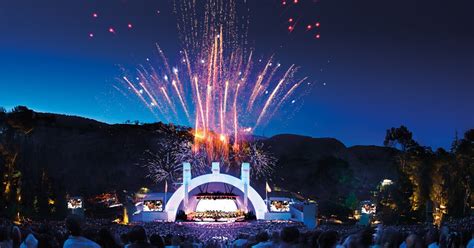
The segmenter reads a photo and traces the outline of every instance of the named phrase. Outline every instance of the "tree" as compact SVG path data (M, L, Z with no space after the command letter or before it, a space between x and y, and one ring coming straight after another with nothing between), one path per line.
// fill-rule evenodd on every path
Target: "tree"
M317 161L317 168L309 173L303 178L301 178L301 182L306 184L308 182L316 182L315 188L318 195L322 200L320 203L319 209L322 215L336 214L340 217L346 217L352 213L353 208L357 201L358 200L350 197L353 192L355 180L352 169L349 166L348 162L344 160L331 156L327 156Z
M9 151L4 145L0 144L0 157L3 165L0 169L2 177L1 183L2 187L2 196L0 200L0 208L6 210L1 212L7 216L5 217L12 217L16 215L19 211L20 204L21 200L21 191L22 173L17 169L16 164L17 166L18 153Z
M409 198L411 203L411 213L421 219L425 218L424 212L426 205L430 199L431 177L430 178L432 159L433 161L433 153L429 147L420 146L413 138L412 132L408 130L408 128L402 125L398 128L392 128L388 130L385 138L384 145L391 147L398 147L402 151L398 157L398 161L400 169L400 177L405 177L410 182L409 186L412 193Z
M452 167L453 159L452 154L448 153L444 149L440 148L435 153L432 165L432 169L430 174L431 182L430 195L430 199L433 204L433 215L435 223L439 225L442 221L443 217L446 213L446 207L449 202L449 180L450 174L449 172Z
M391 128L386 131L386 134L384 142L384 146L396 148L400 148L400 150L404 152L409 149L418 146L417 142L413 141L413 136L411 131L409 131L407 127L402 125L398 128Z
M459 191L454 193L460 196L463 205L457 209L461 210L457 215L467 216L468 212L471 204L474 199L473 198L472 190L474 187L474 129L470 129L464 134L464 138L460 140L458 145L454 151L455 160L458 174L455 176L456 180Z
M359 200L358 200L356 195L354 191L353 191L349 193L349 194L346 198L344 202L345 207L349 208L349 209L353 210L357 209L357 208L359 204Z
M450 153L441 148L434 152L428 147L420 146L417 142L412 139L412 134L406 127L402 126L399 128L392 128L388 130L384 143L387 146L395 147L398 146L402 152L398 157L400 180L409 182L404 187L406 192L410 191L410 215L413 215L420 219L424 216L431 218L431 216L422 214L426 209L426 213L433 213L434 221L439 224L442 220L443 216L447 214L454 217L468 216L470 206L474 200L472 192L474 185L474 130L468 130L464 135L463 139L455 138Z
M23 132L23 134L29 134L33 129L34 124L36 116L35 112L31 110L24 106L17 106L12 109L12 110L8 115L8 124L16 131Z
M31 110L26 107L27 106L22 106L20 105L15 107L14 107L11 112L14 113L30 112Z
M2 126L0 126L0 166L2 193L2 197L0 197L0 209L2 209L1 213L7 217L12 217L17 215L20 210L20 204L22 200L21 193L22 195L22 179L23 175L18 168L19 153L17 147L13 145L13 141L17 135L16 129L9 124L6 119Z

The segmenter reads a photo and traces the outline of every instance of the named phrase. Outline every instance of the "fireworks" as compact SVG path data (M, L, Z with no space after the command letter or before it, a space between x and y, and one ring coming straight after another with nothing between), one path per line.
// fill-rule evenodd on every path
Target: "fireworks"
M239 152L230 152L229 158L221 157L217 160L210 160L208 154L203 146L195 150L191 141L185 138L172 137L167 139L161 139L158 145L159 147L158 152L154 152L146 150L140 165L147 168L148 172L147 176L156 182L168 181L172 183L176 183L182 180L182 162L186 161L192 164L193 175L199 175L205 173L209 165L209 161L219 161L227 172L233 168L239 168L240 161L245 161L252 164L252 176L256 178L267 176L272 173L276 160L274 157L263 149L263 144L259 143L245 143ZM225 136L220 136L221 141L224 141Z
M276 163L276 158L274 157L263 149L263 145L258 143L253 143L248 146L248 151L244 154L246 154L246 160L252 165L253 175L257 178L264 177L270 175L273 171L274 167Z
M267 124L270 118L285 104L294 102L293 96L307 78L300 79L295 76L298 69L295 65L284 66L274 60L273 56L265 60L255 59L252 49L248 48L246 37L248 20L245 15L237 15L236 1L210 0L203 6L197 6L194 1L175 1L175 10L178 17L178 28L183 45L175 64L170 61L157 43L158 59L160 66L153 66L149 63L141 66L131 73L124 70L124 75L120 80L127 89L134 94L160 120L194 126L193 133L194 140L192 150L196 154L204 151L209 161L226 161L230 159L239 160L243 156L248 156L253 150L256 157L251 156L255 163L263 164L270 161L269 157L262 157L260 152L255 154L256 148L250 149L246 141L253 131ZM156 173L158 179L168 175L164 173ZM268 171L264 165L259 165L263 171ZM170 167L171 171L178 168ZM200 9L204 14L199 13Z
M159 145L159 152L153 152L146 149L142 165L148 169L148 177L156 182L169 181L174 183L181 180L182 172L182 162L187 161L193 163L193 173L198 175L203 173L207 165L207 158L205 157L205 153L193 152L191 149L192 144L187 140L174 137L173 138L160 140Z
M311 0L300 1L294 0L292 1L281 1L281 7L282 11L280 15L285 17L288 32L292 33L297 30L304 31L315 36L317 35L313 32L320 32L321 23L318 20L317 15L318 17L319 8L317 8L318 1ZM307 11L311 9L313 11ZM318 38L319 40L319 33Z

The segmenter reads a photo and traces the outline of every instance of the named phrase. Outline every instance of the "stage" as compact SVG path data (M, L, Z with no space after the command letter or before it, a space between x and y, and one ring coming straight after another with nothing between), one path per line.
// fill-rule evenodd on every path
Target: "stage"
M312 203L305 203L289 197L273 196L264 200L261 196L250 184L250 164L242 163L240 179L228 174L220 173L219 163L213 162L212 167L212 173L202 175L192 178L191 171L191 166L188 162L183 164L183 184L167 197L167 193L147 193L144 198L135 205L136 209L133 211L132 221L147 222L163 221L174 222L178 220L185 221L208 223L214 222L218 223L241 222L248 220L291 220L305 223L309 227L316 227L316 205Z

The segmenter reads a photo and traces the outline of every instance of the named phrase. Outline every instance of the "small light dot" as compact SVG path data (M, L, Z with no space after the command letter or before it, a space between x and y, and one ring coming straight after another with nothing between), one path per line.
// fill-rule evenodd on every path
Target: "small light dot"
M98 15L97 13L93 13L92 15L95 19L96 17L97 19Z
M92 38L94 37L94 34L93 33L89 33L89 37Z
M132 27L133 29L133 25L130 23L126 26L131 29Z

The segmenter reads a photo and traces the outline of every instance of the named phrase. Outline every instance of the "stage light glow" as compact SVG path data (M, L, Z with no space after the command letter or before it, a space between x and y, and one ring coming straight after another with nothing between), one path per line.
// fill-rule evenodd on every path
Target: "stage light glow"
M236 203L235 200L229 199L218 199L214 200L210 199L200 199L196 207L196 212L216 211L229 212L234 212L238 211L238 208Z
M383 179L383 181L381 183L382 186L388 186L393 184L393 181L390 179Z

